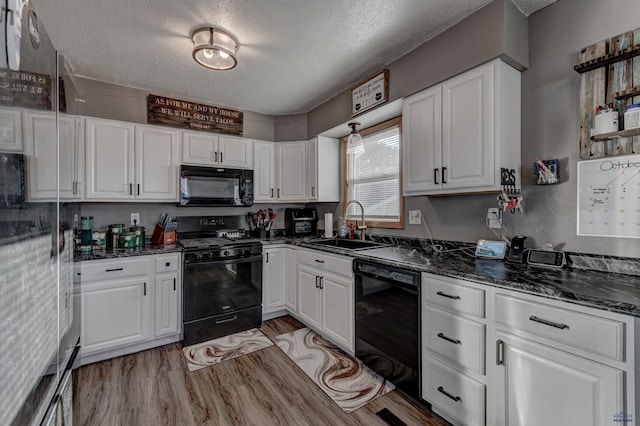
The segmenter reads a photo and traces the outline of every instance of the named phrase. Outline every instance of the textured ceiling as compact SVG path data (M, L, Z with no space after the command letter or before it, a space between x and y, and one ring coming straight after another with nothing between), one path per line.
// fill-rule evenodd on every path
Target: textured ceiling
M355 84L486 5L489 0L184 0L31 0L34 7L57 49L68 58L75 75L204 102L273 115L279 115L306 112ZM190 36L194 29L208 24L231 32L239 42L238 66L231 71L211 71L197 64L191 57L193 45ZM526 16L557 0L513 0Z

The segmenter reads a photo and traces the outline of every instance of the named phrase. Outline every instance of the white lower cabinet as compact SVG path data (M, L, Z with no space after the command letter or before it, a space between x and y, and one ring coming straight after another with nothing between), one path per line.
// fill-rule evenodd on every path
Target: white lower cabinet
M578 426L614 424L614 417L625 411L624 395L625 391L625 372L594 361L503 332L498 330L496 337L501 347L501 368L497 368L495 377L496 425L549 425Z
M285 301L286 309L291 313L296 314L298 311L296 278L297 260L297 251L293 248L285 248L285 261L286 281L285 285L286 297Z
M349 353L354 354L354 292L352 266L352 259L345 256L330 255L322 252L311 250L298 250L297 254L298 260L297 274L298 306L297 317L304 323Z
M262 310L263 314L274 312L285 308L286 280L285 255L286 248L278 247L271 247L263 249L263 278L262 282L263 296Z
M81 325L81 363L84 364L162 345L174 341L180 340L181 328L181 314L180 305L181 297L180 252L161 255L87 261L81 263L80 311Z

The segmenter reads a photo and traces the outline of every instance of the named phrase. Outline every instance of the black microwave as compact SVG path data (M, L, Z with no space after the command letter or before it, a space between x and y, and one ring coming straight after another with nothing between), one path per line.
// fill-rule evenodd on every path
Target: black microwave
M253 205L253 171L249 170L212 167L190 166L182 165L181 169L180 182L180 197L179 206L239 206L244 207Z

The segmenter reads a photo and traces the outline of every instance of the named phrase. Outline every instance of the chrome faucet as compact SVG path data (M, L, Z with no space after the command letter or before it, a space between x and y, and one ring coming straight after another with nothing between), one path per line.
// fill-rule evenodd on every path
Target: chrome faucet
M345 204L343 212L343 217L346 221L348 208L350 204L355 203L360 206L361 210L361 217L362 225L358 226L357 225L357 229L361 231L361 240L365 241L365 232L367 228L365 224L365 217L364 208L362 204L358 201L356 200L350 200Z

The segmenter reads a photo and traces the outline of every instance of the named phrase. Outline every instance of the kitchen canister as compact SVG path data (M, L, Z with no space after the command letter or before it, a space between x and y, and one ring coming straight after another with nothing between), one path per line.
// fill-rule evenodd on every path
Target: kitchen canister
M118 235L118 247L121 248L134 248L136 243L136 234L133 232L123 232L119 234Z
M118 237L125 229L125 224L113 224L108 226L106 238L106 245L107 249L114 249L118 247L118 241L119 243Z
M145 240L145 228L141 226L130 227L130 232L134 234L135 238L135 247L139 247L144 246Z
M632 105L628 106L624 114L624 126L625 130L630 129L640 128L640 104L634 104Z

